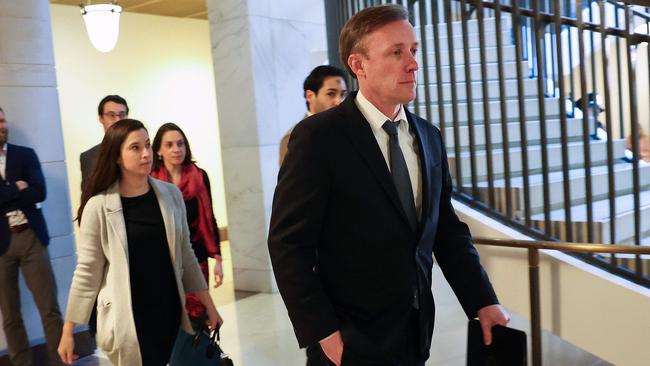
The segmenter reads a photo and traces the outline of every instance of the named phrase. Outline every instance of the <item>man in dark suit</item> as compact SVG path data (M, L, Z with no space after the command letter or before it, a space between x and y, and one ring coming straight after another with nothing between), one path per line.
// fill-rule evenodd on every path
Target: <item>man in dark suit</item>
M500 305L473 245L468 227L458 219L451 204L452 184L440 131L431 124L407 111L404 105L415 98L418 42L405 9L397 4L365 9L351 18L342 30L340 38L341 59L351 73L358 79L360 90L352 94L339 106L307 118L293 130L287 155L280 171L274 198L269 237L269 250L278 286L289 313L300 347L321 346L321 364L352 365L422 365L428 359L434 320L434 304L431 288L432 252L469 318L479 317L486 344L491 343L491 327L496 324L507 325L508 317Z
M38 158L32 149L7 143L8 135L7 121L4 112L0 107L0 281L0 309L3 319L3 327L7 340L10 360L13 366L29 366L33 365L29 342L25 329L21 312L18 273L22 271L25 281L33 296L41 317L45 333L50 359L53 365L62 365L56 351L61 336L62 324L61 315L57 299L57 289L47 249L49 238L45 220L39 206L46 196L46 186Z
M129 108L125 99L118 95L108 95L101 100L98 107L99 122L101 123L105 131L116 122L123 119L128 118ZM80 155L80 160L82 179L81 186L83 191L94 168L98 157L100 143Z

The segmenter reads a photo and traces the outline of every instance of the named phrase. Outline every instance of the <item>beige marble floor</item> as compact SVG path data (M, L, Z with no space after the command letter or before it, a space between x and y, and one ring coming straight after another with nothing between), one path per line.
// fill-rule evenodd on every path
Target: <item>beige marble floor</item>
M231 356L236 366L297 365L305 365L304 351L299 349L281 297L277 294L244 294L234 291L230 262L229 247L226 242L223 247L224 263L226 270L225 283L217 289L212 289L211 293L225 322L221 332L223 349ZM466 329L467 320L453 293L444 280L437 265L434 269L434 279L433 290L436 301L436 320L430 360L425 365L456 366L465 365ZM581 351L551 335L546 335L544 342L548 354L545 365L608 365L593 356ZM75 365L109 365L107 360L100 355L79 360ZM513 314L513 326L527 330L526 320Z

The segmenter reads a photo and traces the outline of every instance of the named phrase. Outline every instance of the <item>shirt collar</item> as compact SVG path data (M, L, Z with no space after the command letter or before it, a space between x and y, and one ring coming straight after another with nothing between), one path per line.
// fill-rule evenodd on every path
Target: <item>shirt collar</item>
M392 119L386 116L377 108L362 94L361 90L359 90L355 99L355 103L363 115L370 125L373 133L377 133L377 131L381 131L383 124L388 120ZM400 127L406 127L408 124L404 108L401 104L399 111L396 117L393 121L404 121L404 123L400 123Z
M0 153L6 155L7 151L7 143L5 143L2 147L0 151Z

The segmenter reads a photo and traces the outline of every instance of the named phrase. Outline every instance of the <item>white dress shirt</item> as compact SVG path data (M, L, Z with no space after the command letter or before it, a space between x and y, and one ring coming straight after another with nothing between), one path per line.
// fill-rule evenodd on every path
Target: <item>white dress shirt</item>
M389 135L382 127L385 122L389 120L393 122L400 121L398 131L398 141L406 162L413 192L416 211L419 219L421 216L422 198L422 177L420 161L419 150L414 134L407 119L403 106L400 106L400 110L394 120L386 116L364 97L360 90L355 99L355 103L369 124L376 139L389 170L390 172L389 147Z
M28 222L23 212L19 210L15 210L13 211L5 213L8 218L8 222L10 227L14 227L15 226L24 224ZM6 179L6 171L7 149L7 144L5 143L0 151L0 173L3 179ZM6 184L12 184L7 182Z

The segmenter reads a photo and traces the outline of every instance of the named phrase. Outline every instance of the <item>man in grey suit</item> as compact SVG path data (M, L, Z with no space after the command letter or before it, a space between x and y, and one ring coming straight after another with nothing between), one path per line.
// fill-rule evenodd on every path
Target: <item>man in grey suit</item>
M98 107L99 122L101 123L105 132L111 126L118 121L128 117L129 108L125 99L118 95L108 95L101 100ZM81 187L83 191L96 164L100 144L99 144L80 154L80 161L82 177Z

